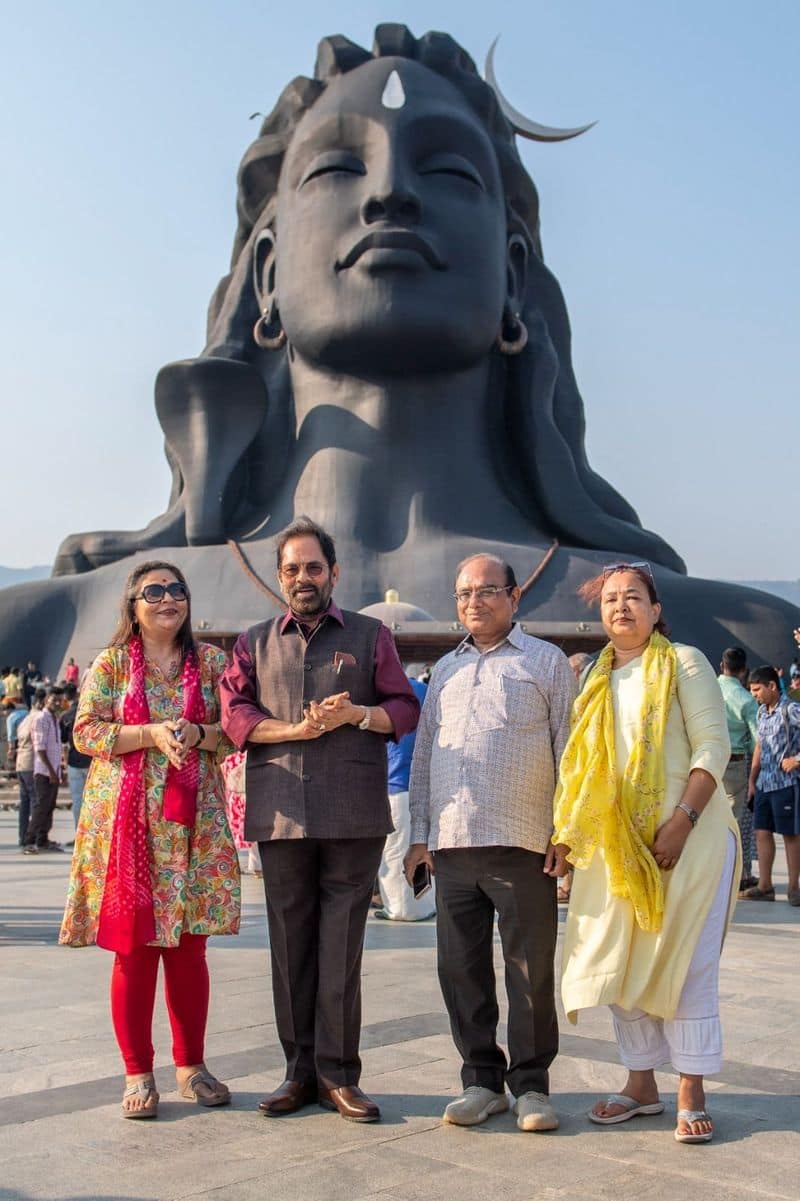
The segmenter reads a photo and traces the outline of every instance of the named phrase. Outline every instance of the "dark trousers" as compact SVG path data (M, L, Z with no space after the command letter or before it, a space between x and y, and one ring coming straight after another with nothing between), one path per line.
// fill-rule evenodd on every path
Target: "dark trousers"
M357 839L287 839L259 843L266 900L272 964L272 983L277 1030L287 1061L287 1079L306 1082L317 1080L323 1089L357 1084L360 1078L361 964L366 920L385 841L382 837Z
M484 847L436 851L438 971L441 988L449 1016L453 1038L463 1061L462 1086L480 1085L501 1093L506 1082L514 1097L531 1090L549 1094L548 1069L558 1051L558 1030L554 992L554 959L557 931L556 881L543 873L544 855L514 847ZM493 958L494 918L496 912L503 951L508 1002L508 1065L495 1037L499 1016Z
M19 846L26 845L28 826L35 799L33 771L22 771L17 773L17 777L19 793L18 829L19 839Z
M34 799L25 842L29 845L46 846L48 841L58 794L58 781L51 783L48 776L35 773L33 777L34 785Z

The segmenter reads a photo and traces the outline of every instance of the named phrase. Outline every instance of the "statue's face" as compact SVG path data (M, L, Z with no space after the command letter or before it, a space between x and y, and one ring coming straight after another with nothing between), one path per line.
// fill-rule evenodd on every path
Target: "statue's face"
M411 60L388 58L370 62L332 82L299 125L285 157L278 193L275 289L283 327L295 348L311 361L339 369L357 368L386 373L459 369L483 359L498 332L507 290L505 201L496 157L489 136L454 85Z

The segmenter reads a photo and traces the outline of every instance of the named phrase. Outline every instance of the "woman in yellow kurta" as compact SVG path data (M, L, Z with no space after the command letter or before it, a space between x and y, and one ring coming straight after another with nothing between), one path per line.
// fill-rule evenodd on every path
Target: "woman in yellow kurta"
M232 749L219 732L218 682L226 663L224 652L192 638L189 590L181 572L169 563L147 562L135 567L126 584L120 622L111 644L96 660L82 687L74 729L75 746L94 757L88 778L76 838L68 896L59 942L75 947L95 943L116 952L111 981L111 1016L126 1068L123 1117L155 1118L159 1100L153 1076L152 1021L159 961L163 961L178 1088L182 1096L209 1107L230 1102L229 1089L208 1073L203 1058L209 987L205 950L208 936L238 932L240 897L238 861L225 814L224 792L218 762Z
M581 1008L610 1005L622 1061L630 1073L621 1091L596 1104L588 1116L598 1124L616 1124L636 1116L662 1112L653 1069L670 1059L679 1074L677 1141L710 1142L714 1127L705 1109L704 1076L721 1068L721 1040L717 987L720 946L734 905L740 855L736 823L721 783L730 752L723 701L712 667L696 648L672 644L662 633L661 608L651 570L647 564L616 564L583 586L585 599L600 603L602 623L610 641L587 676L573 712L571 736L563 756L555 805L555 830L546 870L561 876L571 863L575 869L563 951L562 997L570 1022Z

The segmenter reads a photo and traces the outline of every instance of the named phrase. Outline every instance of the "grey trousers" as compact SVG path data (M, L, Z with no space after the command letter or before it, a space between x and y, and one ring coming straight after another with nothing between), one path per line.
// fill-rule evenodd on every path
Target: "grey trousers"
M455 1043L463 1061L461 1076L463 1086L479 1085L501 1093L506 1083L515 1097L531 1090L549 1094L549 1067L558 1052L558 1030L554 991L554 960L557 930L556 880L543 874L544 855L520 848L497 846L437 851L434 856L437 887L437 926L439 979ZM509 1007L507 1039L509 1062L497 1042L498 1007L493 952L494 918L496 913L505 964L505 981Z

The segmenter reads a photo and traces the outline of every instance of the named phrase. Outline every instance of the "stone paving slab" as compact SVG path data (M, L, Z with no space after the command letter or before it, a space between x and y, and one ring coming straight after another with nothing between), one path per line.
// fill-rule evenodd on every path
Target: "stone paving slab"
M381 1124L353 1125L314 1106L286 1119L262 1119L256 1102L282 1078L283 1059L273 1023L261 884L245 876L243 929L239 939L215 939L208 945L213 988L207 1047L209 1064L231 1085L235 1101L229 1109L204 1110L178 1098L169 1059L170 1037L162 1000L157 1004L154 1031L161 1105L157 1122L124 1122L118 1115L123 1080L108 1011L109 954L94 948L71 950L55 945L69 867L68 856L21 857L16 846L16 814L0 810L0 1201L319 1201L498 1201L534 1198L540 1201L680 1201L683 1196L710 1201L797 1201L800 1196L800 913L785 902L785 876L778 875L780 899L774 904L740 903L724 950L721 975L726 1054L723 1071L707 1085L718 1132L711 1147L678 1146L673 1139L676 1076L668 1070L658 1076L667 1112L610 1129L593 1127L584 1115L597 1096L623 1083L607 1013L593 1010L574 1028L562 1019L562 1051L552 1070L552 1088L562 1123L558 1132L540 1136L518 1132L511 1112L470 1131L442 1125L441 1109L459 1090L458 1066L436 980L434 923L404 924L369 921L364 965L363 1085L384 1109ZM70 838L70 815L58 813L55 835Z

